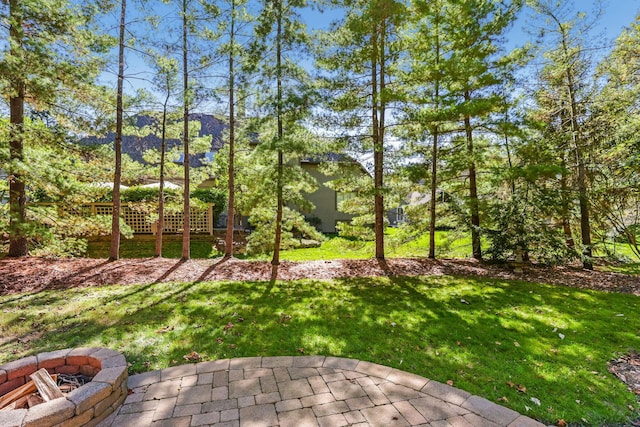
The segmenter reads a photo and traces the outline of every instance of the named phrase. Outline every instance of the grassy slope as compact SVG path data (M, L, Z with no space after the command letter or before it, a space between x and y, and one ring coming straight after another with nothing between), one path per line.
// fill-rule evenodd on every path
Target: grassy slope
M619 423L630 415L629 406L638 404L634 396L607 371L607 361L628 350L640 348L640 314L637 309L638 297L527 283L484 279L440 277L407 278L397 277L331 281L200 283L161 284L142 286L115 286L0 297L0 362L43 351L76 346L107 346L124 351L134 373L184 363L184 355L195 350L207 360L242 356L319 354L351 357L392 366L442 382L452 380L454 385L552 424L561 418L568 422L601 425ZM526 393L521 393L507 383L526 386ZM531 398L540 399L540 407Z

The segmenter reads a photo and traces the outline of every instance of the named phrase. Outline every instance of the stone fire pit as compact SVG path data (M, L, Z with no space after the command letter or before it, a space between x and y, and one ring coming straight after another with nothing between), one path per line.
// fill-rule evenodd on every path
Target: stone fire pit
M82 374L93 378L91 381L70 392L65 396L34 406L29 409L0 410L0 426L7 427L20 426L47 427L61 424L68 427L79 426L95 426L119 407L128 394L127 381L127 362L121 353L105 348L75 348L43 353L0 365L0 397L30 381L29 375L42 368L48 369L49 373L72 374Z

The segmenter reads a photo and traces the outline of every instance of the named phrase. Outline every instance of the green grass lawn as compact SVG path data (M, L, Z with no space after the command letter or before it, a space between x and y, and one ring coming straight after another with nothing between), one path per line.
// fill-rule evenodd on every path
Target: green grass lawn
M351 240L345 239L331 234L319 248L294 249L281 251L281 260L298 261L341 259L364 259L373 257L375 253L375 243ZM454 258L463 258L471 255L471 242L470 237L457 235L452 232L438 231L436 235L436 252L439 257ZM389 257L426 257L428 253L428 233L413 241L405 243L394 241L397 230L388 228L386 248ZM122 258L144 258L153 256L155 242L151 236L137 236L133 239L121 239L120 254ZM204 236L193 237L190 248L192 258L213 258L221 256L214 246L212 237ZM163 256L167 258L181 258L181 236L168 236L163 243ZM87 256L93 258L107 258L109 251L109 240L89 242ZM260 259L270 259L270 254L251 256L252 257L240 256L241 258Z
M419 278L397 277L326 281L166 283L140 286L114 286L0 296L0 363L45 351L76 346L107 346L124 352L134 373L186 363L183 356L194 350L206 360L245 356L306 355L318 354L356 358L395 367L443 382L451 380L455 386L551 424L561 419L571 423L594 426L619 425L629 417L640 416L629 408L638 408L638 401L623 383L607 372L607 361L632 349L640 349L640 314L637 296L606 293L555 286L481 278L425 277ZM527 388L524 394L509 384Z

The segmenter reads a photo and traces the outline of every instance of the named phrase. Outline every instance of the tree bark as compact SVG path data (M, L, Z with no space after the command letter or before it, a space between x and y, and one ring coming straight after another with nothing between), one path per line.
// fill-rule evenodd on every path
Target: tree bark
M9 234L10 242L8 256L15 257L28 255L28 243L24 228L26 224L26 200L25 185L22 174L20 164L23 160L24 152L24 108L26 85L22 75L16 73L10 80L11 87L10 106L10 151L11 169L9 173ZM9 34L11 45L9 55L20 63L24 62L23 42L23 27L24 19L19 0L9 0L9 7L10 23Z
M162 257L163 236L164 224L164 195L165 173L166 147L166 131L167 111L170 94L169 83L167 86L167 95L164 102L163 109L161 127L160 165L158 205L158 215L155 246L155 257Z
M480 235L480 227L479 204L477 192L476 167L474 156L473 135L470 117L465 114L464 122L467 144L467 150L470 157L469 168L469 181L471 222L472 250L473 258L480 260L482 259L482 255ZM467 89L465 92L465 101L468 102L471 100L470 93Z
M282 65L281 61L282 49L282 7L281 0L276 0L277 10L276 51L276 68L277 90L277 143L281 144L283 136L283 129L282 104L283 100L282 87ZM277 198L275 230L274 252L271 263L274 267L279 265L279 261L282 229L283 204L283 182L284 162L282 149L278 147L277 154L278 158L277 171L277 182L276 186Z
M189 106L190 98L189 87L188 48L188 33L187 0L183 0L183 35L182 33L183 41L183 95L184 99L183 110L183 142L184 160L183 165L184 169L183 220L182 260L186 260L190 259L190 172L189 145Z
M119 35L118 72L116 102L116 130L114 147L115 153L115 162L112 197L113 206L112 215L111 239L109 260L113 261L119 259L120 237L120 215L121 205L120 190L122 170L122 159L121 161L123 130L123 93L124 71L125 28L126 22L126 0L121 0L120 28Z
M384 46L384 33L382 30L379 41L378 36L377 25L372 36L372 56L371 61L372 73L371 77L372 95L372 124L374 156L374 210L375 220L374 224L375 236L375 258L381 260L385 260L384 241L384 209L383 186L384 138L384 100L382 100L384 87L384 57L378 52L383 52ZM380 72L378 75L378 64L380 64Z
M232 0L230 26L230 42L229 65L229 144L228 167L228 190L226 236L225 241L225 252L224 257L229 258L233 256L235 204L235 121L235 80L234 57L235 29L235 0Z

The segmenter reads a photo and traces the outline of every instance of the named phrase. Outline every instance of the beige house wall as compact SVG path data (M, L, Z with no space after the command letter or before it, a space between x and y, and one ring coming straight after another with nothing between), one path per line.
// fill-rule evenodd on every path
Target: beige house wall
M337 178L336 176L330 176L326 175L319 170L318 164L305 162L300 166L318 181L318 189L314 192L306 195L307 199L314 204L315 208L310 212L302 212L306 217L316 217L321 220L320 230L325 233L337 233L336 224L339 222L349 222L353 217L353 215L337 211L337 192L324 184Z

